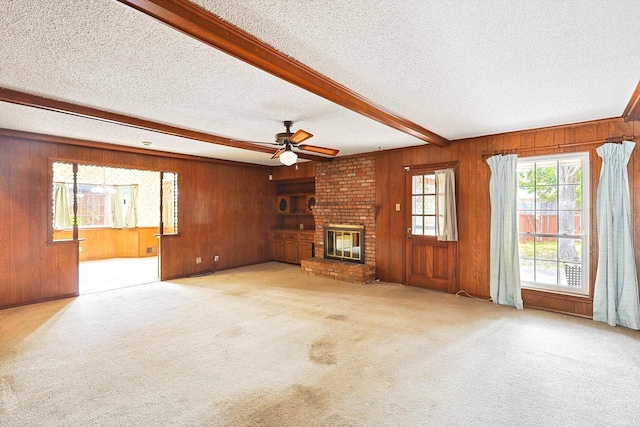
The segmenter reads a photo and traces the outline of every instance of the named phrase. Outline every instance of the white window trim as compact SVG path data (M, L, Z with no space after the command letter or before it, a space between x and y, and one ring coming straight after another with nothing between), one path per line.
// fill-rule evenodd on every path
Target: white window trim
M581 256L582 268L582 286L579 288L574 288L555 285L548 285L537 283L529 282L521 278L521 288L535 290L572 295L589 295L589 259L591 234L590 221L590 200L591 196L590 183L589 156L589 152L578 152L574 153L564 153L560 154L525 157L518 158L518 169L521 163L530 162L537 162L553 160L571 159L580 158L582 163L582 205L581 212L582 234L578 235L582 240ZM528 233L518 233L518 236L528 236ZM544 235L540 233L541 236L562 236L558 234L550 235Z

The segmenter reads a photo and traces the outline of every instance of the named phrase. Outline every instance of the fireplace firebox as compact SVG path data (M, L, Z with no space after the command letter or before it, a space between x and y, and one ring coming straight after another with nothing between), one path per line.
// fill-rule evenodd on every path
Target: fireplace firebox
M328 259L334 259L364 264L365 247L364 246L364 226L354 225L330 224L324 228L324 257Z

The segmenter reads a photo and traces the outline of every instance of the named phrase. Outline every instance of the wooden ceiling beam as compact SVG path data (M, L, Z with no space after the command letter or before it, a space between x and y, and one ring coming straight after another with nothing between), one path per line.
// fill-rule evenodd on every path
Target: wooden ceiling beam
M21 131L5 128L0 128L0 137L17 138L32 141L48 142L83 147L94 148L114 151L167 158L196 161L216 164L239 165L244 167L261 168L272 168L273 166L260 165L256 164L192 155L158 150L154 148L141 148L114 144L60 136ZM0 143L5 142L0 138ZM64 159L68 161L73 159ZM110 165L117 165L113 163Z
M130 116L57 100L0 87L0 101L81 117L160 133L219 145L265 153L273 154L277 148L265 146L245 141L240 141L202 132L191 130ZM328 158L304 153L297 153L299 157L309 160L323 161Z
M639 82L629 102L622 115L625 121L640 121L640 82Z
M428 143L443 146L449 145L449 141L409 120L398 116L380 107L349 89L280 52L249 34L226 22L200 7L186 0L116 0L160 21L174 29L288 82L346 108L422 140Z

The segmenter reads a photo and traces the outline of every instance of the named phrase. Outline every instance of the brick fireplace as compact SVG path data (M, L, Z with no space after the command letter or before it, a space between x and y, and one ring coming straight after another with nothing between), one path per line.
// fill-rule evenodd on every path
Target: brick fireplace
M376 195L375 180L375 155L363 155L335 159L325 162L319 162L316 166L316 179L315 188L316 204L314 208L315 232L315 258L302 261L302 270L308 274L324 276L356 283L366 283L375 279L375 202ZM334 224L340 224L364 227L364 264L324 258L324 228Z

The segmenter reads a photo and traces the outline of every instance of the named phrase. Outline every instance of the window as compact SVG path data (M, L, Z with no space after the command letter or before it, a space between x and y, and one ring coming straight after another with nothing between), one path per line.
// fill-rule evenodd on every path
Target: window
M115 193L115 189L110 186L105 186L94 184L78 184L78 190L77 194L78 200L77 219L79 228L96 227L109 227L112 225L111 204L111 198ZM71 204L71 211L73 208L73 198L69 197Z
M52 241L67 240L77 235L79 229L111 227L116 228L157 227L164 223L163 234L177 234L178 226L178 194L177 173L58 162L52 162L52 190L51 197ZM74 194L74 185L77 190Z
M437 236L436 223L436 174L426 174L424 175L416 175L412 177L412 235Z
M588 238L589 200L588 153L568 154L530 158L523 158L518 161L518 227L521 281L523 288L533 288L568 293L588 294Z
M101 184L78 184L77 199L77 219L79 228L102 227L110 227L114 226L113 217L113 209L119 209L119 218L125 218L128 212L131 198L130 193L130 186L105 186ZM71 214L73 211L73 185L64 183L53 183L62 185L66 194L66 209L60 208L60 205L54 205L54 225L58 215L67 215L69 218L64 227L55 227L56 229L71 228L73 218ZM112 206L112 198L119 198L119 205L116 207Z

